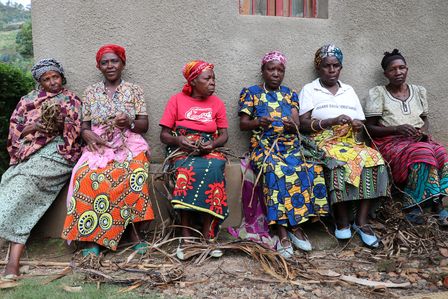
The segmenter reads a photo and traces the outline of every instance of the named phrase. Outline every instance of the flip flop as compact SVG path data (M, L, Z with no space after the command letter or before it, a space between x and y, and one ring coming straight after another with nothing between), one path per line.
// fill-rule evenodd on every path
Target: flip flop
M18 275L12 274L6 274L8 275L3 275L0 277L0 281L9 282L16 281L19 277Z
M94 246L92 247L86 248L81 250L82 256L85 257L90 255L91 254L95 256L99 256L100 252L99 246Z
M131 248L133 250L138 252L136 253L142 255L146 254L146 253L148 249L148 244L144 242L141 242L135 245Z

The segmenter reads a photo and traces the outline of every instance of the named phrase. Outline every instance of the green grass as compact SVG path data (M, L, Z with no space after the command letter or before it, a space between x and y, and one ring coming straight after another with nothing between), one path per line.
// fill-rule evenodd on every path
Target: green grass
M15 54L16 52L16 36L19 31L20 30L13 30L11 31L0 31L0 55L5 54Z
M31 278L19 280L20 285L13 288L0 290L0 298L5 299L29 298L36 299L50 299L54 298L81 299L112 298L116 299L133 298L161 298L157 295L156 291L140 288L133 291L122 293L118 293L119 290L126 288L126 286L121 286L109 284L100 284L99 290L96 284L88 283L84 281L82 275L71 275L44 285L44 283L50 278ZM81 291L77 292L69 292L64 290L64 286L73 287L81 287Z

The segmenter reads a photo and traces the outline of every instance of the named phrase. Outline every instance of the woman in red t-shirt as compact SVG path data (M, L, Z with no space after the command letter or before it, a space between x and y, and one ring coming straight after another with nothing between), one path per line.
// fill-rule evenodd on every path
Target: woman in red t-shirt
M221 223L228 216L227 199L225 188L224 170L226 159L222 153L215 151L215 149L224 145L228 139L226 110L222 101L213 94L215 90L215 77L212 64L196 60L184 65L183 74L187 81L181 93L172 96L167 105L161 120L159 124L162 128L160 136L161 141L168 146L168 154L176 153L170 160L174 175L175 184L172 202L174 209L180 212L182 236L186 242L192 235L192 220L199 218L202 222L202 235L208 242L215 239ZM178 258L182 260L186 258L181 243L176 252ZM222 257L222 250L216 249L210 252L211 257Z

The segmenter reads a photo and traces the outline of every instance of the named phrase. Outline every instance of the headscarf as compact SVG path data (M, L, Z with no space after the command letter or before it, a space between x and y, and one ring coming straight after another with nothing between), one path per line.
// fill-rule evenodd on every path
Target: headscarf
M40 79L43 74L48 71L55 71L57 72L65 79L63 67L62 66L56 59L52 58L48 58L46 59L42 59L37 62L32 68L31 71L32 75L36 82L39 82Z
M189 62L183 67L182 71L184 76L187 81L182 90L183 93L187 95L191 95L192 91L192 87L190 84L193 80L199 76L204 70L209 69L213 69L214 65L201 60L194 60Z
M343 54L340 48L337 47L333 44L328 44L323 46L316 51L315 56L314 62L315 68L318 68L324 58L333 56L337 58L340 64L342 65L343 61Z
M400 59L406 64L406 60L405 59L399 51L398 49L393 49L393 51L389 53L390 52L386 52L385 51L384 56L381 62L381 65L384 71L387 67L393 60Z
M109 53L113 53L115 54L122 60L123 64L126 64L126 57L125 48L115 44L107 44L103 46L97 51L96 57L97 67L98 68L99 68L99 64L101 59L104 54Z
M271 61L276 60L278 61L285 66L286 66L287 59L286 59L285 55L278 51L273 51L266 53L263 57L261 63L262 66L267 63Z

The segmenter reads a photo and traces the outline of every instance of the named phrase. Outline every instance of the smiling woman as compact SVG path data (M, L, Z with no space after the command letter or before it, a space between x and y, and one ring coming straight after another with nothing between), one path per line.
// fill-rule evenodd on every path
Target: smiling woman
M121 75L126 63L125 48L112 44L101 47L96 54L97 68L103 73L104 81L88 87L83 98L82 123L82 136L86 144L81 157L74 169L68 192L68 208L62 238L84 242L87 247L82 251L83 255L93 254L99 255L99 245L116 251L119 241L129 224L136 227L130 234L130 240L135 244L133 249L143 254L146 250L146 245L140 235L142 224L154 218L149 197L148 183L149 159L149 146L141 135L148 130L148 118L142 89L138 86L122 80Z

